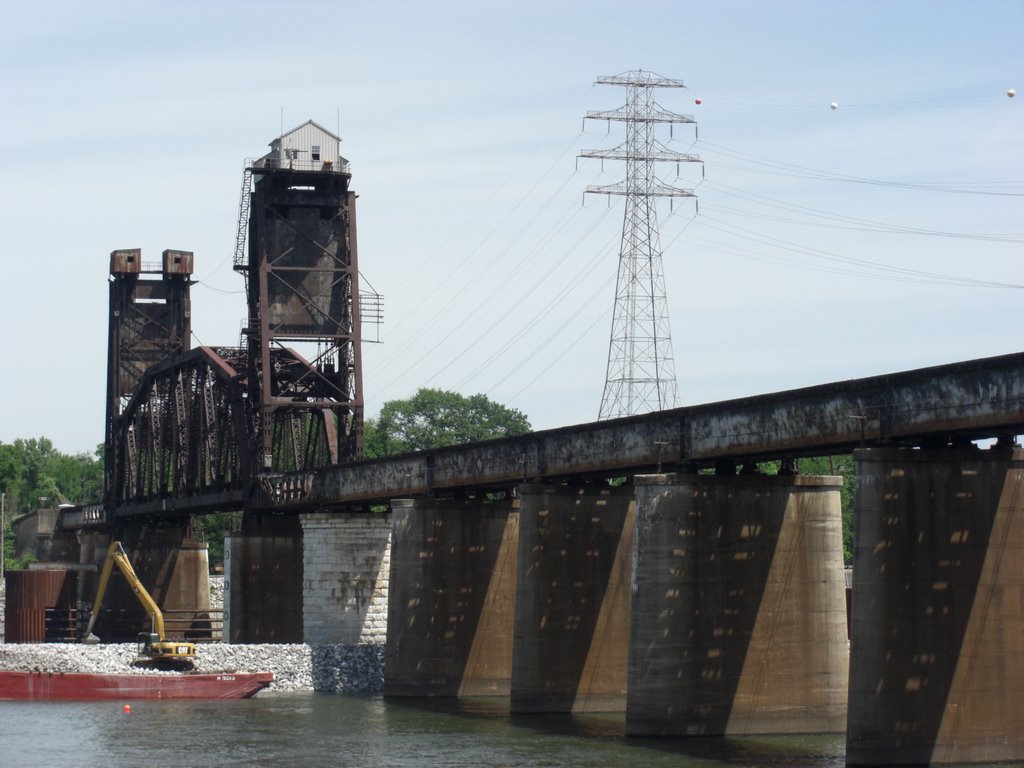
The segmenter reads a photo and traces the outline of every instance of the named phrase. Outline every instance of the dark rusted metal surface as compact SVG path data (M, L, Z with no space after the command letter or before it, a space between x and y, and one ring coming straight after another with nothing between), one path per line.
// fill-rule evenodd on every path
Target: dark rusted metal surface
M739 461L844 452L863 444L913 444L956 439L972 439L1024 433L1024 352L770 394L534 433L528 435L344 465L287 472L260 472L253 462L240 461L238 474L212 476L202 460L182 465L197 468L194 478L184 472L175 483L158 474L146 484L123 493L112 518L196 513L239 508L296 512L348 504L383 503L402 496L509 488L523 481L613 476L674 469L681 465L710 466L719 459ZM145 443L136 449L154 451L169 467L176 466L175 450L195 451L195 444L210 440L205 424L230 425L240 456L248 444L243 438L253 413L237 408L198 425L189 437L163 444ZM244 387L245 377L224 349L214 353L195 351L221 373L210 378L213 387ZM102 525L101 515L78 509L63 513L59 528ZM148 376L175 375L175 363L149 371ZM171 400L152 410L166 417ZM164 426L151 434L168 434Z
M228 534L225 540L225 582L227 641L234 643L303 643L303 532L297 516L267 516L247 518L242 531Z
M25 570L23 571L6 571L5 643L43 643L46 639L46 620L47 608L75 608L78 573L72 570Z
M361 456L363 409L358 272L355 220L355 193L349 190L350 173L333 171L333 166L307 170L261 166L250 169L255 182L250 201L248 261L234 265L246 278L249 311L248 340L248 397L254 405L253 454L261 468L272 471L301 470L350 461ZM280 359L288 344L298 342L317 347L308 360L290 351L291 360Z
M112 252L110 264L106 430L105 479L106 504L109 508L115 505L113 495L118 480L112 475L116 470L117 455L110 449L119 426L118 422L128 398L134 393L148 368L189 349L191 333L190 277L192 270L192 252L164 250L162 264L155 268L143 266L141 249L127 249Z
M241 491L248 486L249 418L235 365L242 357L238 350L203 347L174 357L163 364L149 368L138 382L135 395L115 423L108 449L109 475L108 508L202 496L218 497L229 491Z
M255 504L282 509L385 500L401 496L458 489L483 489L514 485L524 480L624 474L670 468L686 461L707 466L720 459L754 459L842 452L864 443L893 443L1000 436L1024 433L1024 353L1008 355L843 382L534 433L518 437L406 455L306 473L287 474L264 481Z

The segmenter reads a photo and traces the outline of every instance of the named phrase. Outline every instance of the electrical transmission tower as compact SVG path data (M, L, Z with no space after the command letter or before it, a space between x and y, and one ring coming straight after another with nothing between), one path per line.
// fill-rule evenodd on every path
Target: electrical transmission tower
M600 420L676 407L678 399L656 206L657 197L695 197L693 191L665 184L655 175L655 162L702 162L696 155L673 151L657 140L655 128L662 124L696 123L693 118L664 110L653 98L657 88L685 88L683 82L640 70L596 79L596 84L624 86L627 90L626 105L615 110L587 112L586 119L624 122L627 139L614 149L582 151L578 157L623 160L627 163L625 180L605 186L587 186L586 193L625 196L625 203L615 301L609 348L606 379L599 414Z

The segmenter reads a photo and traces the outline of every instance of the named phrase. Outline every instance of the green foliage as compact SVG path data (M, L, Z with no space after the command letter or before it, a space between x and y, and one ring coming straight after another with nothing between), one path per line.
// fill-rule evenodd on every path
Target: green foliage
M12 444L0 443L0 492L5 493L4 536L5 567L9 569L23 568L35 557L15 558L15 545L11 524L12 519L41 507L54 507L62 503L82 503L95 502L101 500L103 468L101 446L92 457L84 453L70 455L59 452L48 438L16 439Z
M8 497L8 512L13 515L20 515L41 507L51 507L63 503L94 502L100 500L102 491L102 452L99 447L93 456L83 453L70 456L57 450L49 439L43 438L17 439L11 444L0 444L0 491L6 492Z
M209 563L211 570L222 569L224 564L224 534L229 531L240 530L241 524L242 512L219 512L205 515L196 516L192 519L193 535L197 540L207 542Z
M797 468L801 475L841 476L844 482L840 492L842 521L844 563L848 565L852 564L854 528L854 503L856 488L856 480L855 467L852 454L805 458L798 459ZM781 467L781 461L758 462L758 471L763 474L777 474Z
M367 420L364 427L364 456L371 458L528 433L531 429L528 419L522 412L491 401L485 396L480 394L467 397L454 392L422 388L410 399L385 402L378 418Z
M0 443L0 492L6 492L10 495L22 471L22 460L21 453L16 449L14 445Z
M844 481L840 494L841 498L844 564L852 565L854 528L854 502L856 487L855 467L852 453L838 456L807 458L799 460L799 470L801 474L816 475L840 475Z

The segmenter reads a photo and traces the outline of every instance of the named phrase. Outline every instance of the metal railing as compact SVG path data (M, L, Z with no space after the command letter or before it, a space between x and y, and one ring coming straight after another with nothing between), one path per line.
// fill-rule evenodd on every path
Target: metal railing
M326 160L288 159L280 160L274 157L263 157L261 158L246 158L245 167L257 171L261 169L284 169L304 171L317 171L341 173L350 174L350 163L342 158L338 158L336 161Z
M221 642L223 638L223 609L172 609L163 611L166 638L172 640L185 640L197 643ZM78 642L82 637L89 612L73 608L46 608L45 613L45 642L52 643ZM135 640L139 632L148 630L148 626L141 626L138 613L114 609L101 609L101 620L106 627L103 639L109 642L131 642Z

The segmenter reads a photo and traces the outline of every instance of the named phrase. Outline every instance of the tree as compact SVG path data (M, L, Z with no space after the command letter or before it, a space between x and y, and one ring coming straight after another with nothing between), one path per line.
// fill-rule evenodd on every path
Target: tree
M367 457L377 457L528 433L532 430L528 419L522 412L491 401L485 395L479 394L467 397L454 392L425 388L421 388L412 398L385 402L377 419L367 420L364 429L364 452Z
M92 457L84 452L71 456L59 453L47 462L47 472L54 480L62 500L74 503L84 503L97 502L102 499L103 468L102 461L102 446L99 446Z
M67 501L99 501L102 484L102 462L84 453L71 456L59 452L48 438L17 439L11 444L0 443L0 491L5 494L4 537L5 563L8 568L16 569L23 566L31 557L20 559L15 557L11 524L14 518L42 506L54 506Z
M21 452L13 445L0 443L0 492L6 492L10 503L10 496L16 490L16 486L22 473L22 459Z
M62 494L52 473L52 467L60 455L49 439L42 437L27 439L18 438L14 442L15 449L20 452L22 466L18 484L18 512L24 514L40 506L57 505L61 500Z

